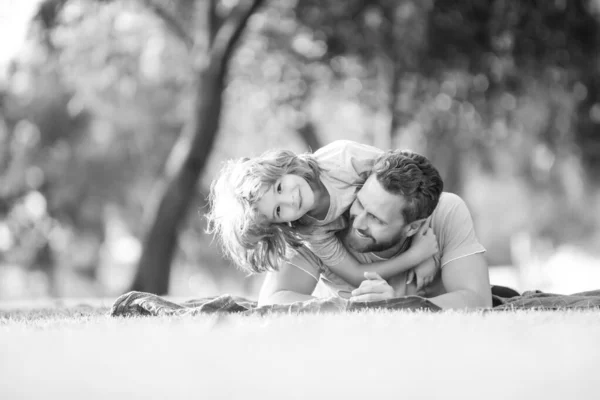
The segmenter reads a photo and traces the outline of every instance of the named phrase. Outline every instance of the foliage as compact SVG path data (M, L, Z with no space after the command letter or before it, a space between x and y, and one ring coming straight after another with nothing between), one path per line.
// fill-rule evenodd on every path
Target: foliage
M554 245L597 239L599 220L590 199L595 199L600 155L597 131L600 120L599 79L595 66L599 45L598 15L593 1L496 1L286 0L269 2L251 20L229 67L220 131L190 213L180 235L171 290L175 293L254 292L257 280L247 280L225 263L203 230L204 193L223 159L257 154L270 146L304 151L343 137L384 147L408 147L428 155L443 173L448 189L462 194L469 202L491 263L511 263L511 244L520 232ZM56 23L50 31L41 17L34 21L27 46L13 64L9 82L1 96L0 153L0 250L5 263L29 265L57 265L100 281L97 294L112 294L123 290L131 279L157 181L191 112L195 78L194 67L207 60L194 56L176 26L160 16L152 2L138 0L69 0L55 10ZM201 46L209 40L198 1L160 3ZM216 15L222 19L238 2L220 1Z

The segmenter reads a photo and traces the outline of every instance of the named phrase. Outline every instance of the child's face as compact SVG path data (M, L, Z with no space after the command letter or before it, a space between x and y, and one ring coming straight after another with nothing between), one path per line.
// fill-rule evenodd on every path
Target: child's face
M299 219L314 208L314 193L307 181L303 178L296 175L286 174L276 181L265 193L257 203L257 207L260 213L273 223L282 223L295 221Z

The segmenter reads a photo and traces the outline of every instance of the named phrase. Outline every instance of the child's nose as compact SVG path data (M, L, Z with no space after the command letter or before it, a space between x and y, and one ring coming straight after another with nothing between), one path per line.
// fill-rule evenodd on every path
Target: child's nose
M293 206L294 204L294 199L293 192L289 192L286 197L286 202L288 205Z

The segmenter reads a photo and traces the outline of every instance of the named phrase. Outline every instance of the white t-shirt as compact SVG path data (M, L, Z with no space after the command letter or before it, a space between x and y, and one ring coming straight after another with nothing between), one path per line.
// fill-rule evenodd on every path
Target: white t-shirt
M375 160L384 152L374 147L347 140L340 140L323 147L314 153L314 157L323 171L320 178L330 196L330 205L326 216L322 221L309 216L303 217L304 221L312 225L311 233L306 237L307 247L326 265L337 265L341 260L343 254L347 251L335 233L346 227L346 220L340 216L352 205L358 191L370 173Z
M441 268L452 261L471 255L485 252L485 248L479 243L474 230L473 223L470 213L465 203L459 196L452 193L443 192L438 204L431 217L431 226L437 238L440 251ZM342 291L352 291L354 287L335 274L314 254L306 248L301 248L289 263L301 269L318 280L335 295ZM431 297L446 293L441 280L441 273L438 273L433 282L427 288L426 296ZM366 264L383 260L373 253L360 253L348 248L351 254L362 264ZM404 277L406 273L400 273L393 284L398 294L412 294L406 286ZM338 237L342 236L341 232Z

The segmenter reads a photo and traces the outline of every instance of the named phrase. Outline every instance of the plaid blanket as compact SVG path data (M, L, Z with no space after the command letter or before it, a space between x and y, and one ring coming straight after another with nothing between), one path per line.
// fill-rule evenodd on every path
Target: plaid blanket
M170 316L227 313L237 313L251 315L262 315L272 313L335 313L368 309L401 310L413 310L440 311L440 308L425 298L415 296L411 296L375 302L351 302L345 299L335 297L322 299L317 299L285 305L271 305L258 307L256 302L241 297L226 295L205 298L176 303L155 295L147 293L133 291L122 295L116 299L110 311L110 316ZM489 311L499 311L523 309L552 310L581 309L600 309L600 290L567 295L561 295L532 291L526 292L519 296L508 298L494 297L494 307Z
M495 305L492 310L504 310L527 309L550 310L569 310L600 309L600 290L590 291L567 295L547 293L538 290L524 292L522 295L506 299L497 296L493 296Z

